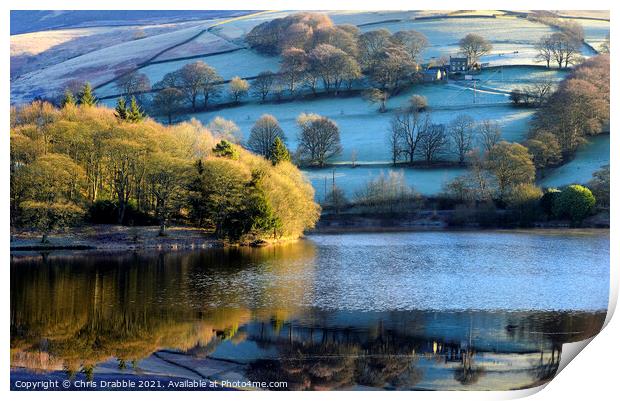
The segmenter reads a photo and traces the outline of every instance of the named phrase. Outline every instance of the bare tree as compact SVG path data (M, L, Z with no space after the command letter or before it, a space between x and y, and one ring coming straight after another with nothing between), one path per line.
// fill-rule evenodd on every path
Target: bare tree
M172 116L179 111L182 103L183 97L183 93L179 89L170 87L158 91L153 100L153 105L158 112L167 116L168 120L168 124L172 124Z
M198 61L193 63L187 64L180 69L178 75L180 88L191 103L193 111L196 111L196 102L199 95L203 89L208 68L210 68L207 64L201 61Z
M402 153L401 136L401 131L392 123L390 128L387 132L387 142L389 146L391 155L392 163L394 165L396 165Z
M180 70L174 72L166 73L160 81L156 83L153 87L158 89L169 88L174 88L181 89L182 82L180 74Z
M408 52L412 60L413 60L417 63L421 63L421 54L430 44L427 37L422 33L418 32L414 30L409 30L407 31L398 31L393 35L392 40L397 43L404 47Z
M549 68L551 60L554 58L554 42L550 35L545 35L538 41L536 45L536 49L538 53L536 57L537 60L546 63L547 68Z
M139 95L150 90L151 86L148 76L143 73L134 71L123 75L117 79L116 84L117 87L121 92L124 96L129 97L134 96L139 97Z
M416 111L409 109L395 114L390 123L390 137L397 138L399 146L398 154L404 154L409 163L413 163L420 143L430 123L430 117L428 113L423 115Z
M486 152L490 151L495 145L501 141L501 129L498 123L492 121L487 119L482 121L478 124L478 129L480 136L481 145Z
M421 137L420 146L426 162L429 164L434 160L439 152L443 150L447 142L446 129L444 124L431 124L433 123L427 125L425 132Z
M246 96L250 87L249 82L237 76L232 78L229 84L229 93L233 98L235 102L238 102L242 97Z
M263 114L256 122L252 128L247 143L247 148L254 152L267 158L269 155L275 139L279 137L283 142L287 141L285 135L277 120L274 116L267 114Z
M325 90L328 92L333 89L337 92L345 80L351 80L360 76L359 67L354 59L343 51L329 44L320 44L311 51L309 55L309 71L321 78Z
M297 48L288 48L282 54L282 59L280 73L283 80L286 84L290 93L293 94L297 86L303 79L308 68L307 54L304 50Z
M547 100L551 94L553 90L553 82L550 80L544 80L532 84L525 88L524 92L527 98L526 102L536 107L541 107Z
M461 114L454 118L450 123L448 129L449 135L454 146L454 152L458 155L460 164L464 163L467 153L472 149L473 145L474 120L469 115Z
M270 71L264 71L259 73L256 79L252 82L251 86L255 96L259 97L264 102L271 91L275 81L274 74Z
M387 111L386 103L389 98L389 92L385 90L381 90L376 88L373 88L368 90L363 93L363 97L370 102L379 104L379 112L383 113Z
M553 56L558 65L559 68L566 68L575 62L579 55L579 51L580 43L571 36L561 32L556 32L550 36L553 46Z
M373 64L370 73L371 79L379 85L383 89L394 91L400 87L403 82L413 77L418 67L404 47L396 45L392 45L384 48L376 54L376 60Z
M215 137L215 138L219 140L223 139L229 142L236 143L241 143L243 136L241 131L239 127L233 121L225 119L219 116L217 116L207 124L207 128Z
M374 64L378 59L377 55L389 44L392 34L386 29L380 29L378 30L369 31L361 34L358 39L358 43L360 55L359 55L363 70L368 70L372 69Z
M301 129L298 142L298 151L302 159L312 165L323 167L329 159L342 153L339 129L335 122L325 117L314 115L301 114L298 120L298 124Z
M214 68L210 66L205 64L206 66L202 72L203 76L202 89L203 98L204 102L204 107L207 108L209 100L215 98L219 97L220 93L220 85L223 79L217 72Z
M462 38L459 42L459 46L462 53L469 58L470 62L473 63L477 62L480 57L489 53L492 49L491 43L481 36L476 34L469 34Z
M468 175L467 180L473 188L474 199L483 201L492 199L491 187L493 180L491 175L486 167L485 160L481 158L479 152L471 151L468 155L469 174Z

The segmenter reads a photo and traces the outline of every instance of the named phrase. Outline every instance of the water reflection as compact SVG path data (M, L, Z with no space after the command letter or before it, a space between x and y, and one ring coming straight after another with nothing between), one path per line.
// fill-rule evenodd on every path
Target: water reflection
M504 389L530 387L552 379L558 367L563 343L586 339L599 331L605 316L605 311L476 311L389 309L360 311L314 306L308 299L336 299L338 294L318 294L329 285L342 289L342 269L347 267L346 252L309 241L280 247L255 250L239 249L165 253L101 254L82 252L39 254L13 254L11 260L11 375L24 374L48 375L58 371L70 379L83 374L87 378L123 373L139 376L151 374L178 377L219 379L240 378L261 381L288 381L288 389L334 389L371 387L393 389ZM324 273L327 258L340 270L329 277Z

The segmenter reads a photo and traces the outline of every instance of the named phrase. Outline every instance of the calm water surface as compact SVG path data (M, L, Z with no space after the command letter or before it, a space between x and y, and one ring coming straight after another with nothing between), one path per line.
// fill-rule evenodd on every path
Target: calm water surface
M239 249L172 252L104 253L85 252L15 253L11 255L11 380L36 377L104 379L124 377L155 377L167 380L188 379L286 381L289 389L344 389L373 387L391 389L509 389L531 387L552 379L560 360L562 344L585 339L597 333L604 321L609 289L609 233L600 231L440 232L379 234L315 235L295 244L261 249Z

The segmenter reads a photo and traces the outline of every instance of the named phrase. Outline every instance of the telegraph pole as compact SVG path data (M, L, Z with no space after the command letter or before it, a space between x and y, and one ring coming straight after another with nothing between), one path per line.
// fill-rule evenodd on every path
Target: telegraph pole
M324 204L326 204L327 200L327 176L324 176Z
M473 102L475 105L476 101L476 86L477 80L475 79L474 78L473 94Z

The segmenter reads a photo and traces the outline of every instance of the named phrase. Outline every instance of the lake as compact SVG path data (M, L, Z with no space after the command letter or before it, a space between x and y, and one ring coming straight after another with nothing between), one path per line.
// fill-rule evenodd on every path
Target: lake
M609 232L605 230L527 230L519 231L460 231L327 235L313 235L293 244L255 249L243 248L166 252L153 251L105 253L91 251L17 252L11 254L11 381L13 389L17 380L49 378L79 380L152 379L162 389L185 380L229 381L234 383L259 382L285 382L288 389L367 389L505 390L537 386L551 379L556 372L564 343L586 339L599 332L606 315L609 286Z

